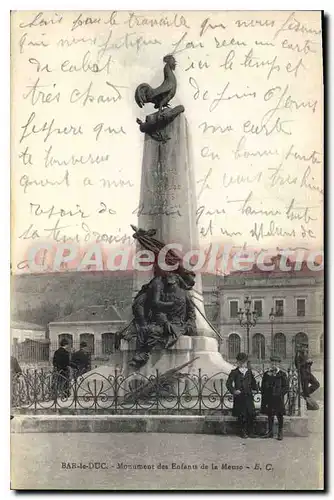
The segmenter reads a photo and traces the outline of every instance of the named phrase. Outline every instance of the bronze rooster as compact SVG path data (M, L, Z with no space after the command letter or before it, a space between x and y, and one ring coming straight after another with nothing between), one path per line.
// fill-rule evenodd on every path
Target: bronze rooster
M156 110L159 109L159 116L163 108L168 107L168 103L175 95L177 87L176 77L175 76L174 71L176 67L176 63L175 58L171 55L167 55L162 59L165 64L164 69L164 81L158 88L152 88L148 83L143 83L138 86L135 92L135 101L141 109L146 103L153 103Z

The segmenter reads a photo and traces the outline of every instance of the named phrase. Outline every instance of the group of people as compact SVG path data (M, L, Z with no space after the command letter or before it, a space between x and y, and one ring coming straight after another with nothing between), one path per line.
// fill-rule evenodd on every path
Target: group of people
M91 356L86 342L80 342L80 350L70 353L70 345L67 339L62 339L60 343L60 347L56 350L53 357L54 377L54 387L57 393L69 398L70 392L70 387L71 371L75 377L78 377L91 370Z
M256 381L251 369L247 354L243 353L239 353L236 359L237 363L237 367L230 372L226 385L228 390L233 396L233 406L232 415L238 418L240 433L242 438L251 437L256 437L255 430L255 407L253 394L261 389L261 408L260 412L267 415L268 419L268 425L267 432L261 437L274 438L274 418L277 417L278 425L277 440L283 440L283 428L285 409L285 404L284 399L289 390L289 384L287 374L280 366L281 360L280 356L273 354L270 358L271 365L269 370L264 373L260 387ZM295 362L301 384L302 394L308 405L308 409L317 409L315 406L311 407L310 396L313 392L319 388L319 383L312 373L310 367L312 363L307 356L305 350L302 349L297 351Z

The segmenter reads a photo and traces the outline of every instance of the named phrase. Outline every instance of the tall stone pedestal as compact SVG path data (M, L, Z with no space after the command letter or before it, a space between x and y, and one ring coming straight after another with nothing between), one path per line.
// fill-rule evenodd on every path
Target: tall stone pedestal
M186 117L182 113L164 129L164 134L170 139L165 143L158 142L145 133L143 160L142 165L141 190L139 207L138 226L146 230L153 229L157 231L155 237L167 245L178 244L182 246L181 254L185 255L189 250L199 250L199 242L196 221L196 187L193 169L189 155L187 127ZM196 284L192 293L194 301L205 316L203 300L201 276L199 272L196 276ZM198 334L205 336L215 336L201 314L197 312L197 318ZM149 278L147 273L138 272L135 281L135 293L139 290L143 284L147 282Z
M196 220L196 184L188 144L187 122L185 117L182 113L164 129L164 135L170 138L164 143L158 142L146 134L144 144L138 226L146 230L155 228L156 232L155 237L167 245L178 244L182 246L181 254L184 256L189 250L199 250L199 241ZM157 370L163 371L181 364L195 357L199 358L186 370L198 372L199 367L207 376L220 372L229 373L233 366L224 360L218 350L218 344L215 333L204 319L205 314L202 287L201 275L199 271L196 275L196 284L192 293L194 302L201 311L196 311L197 337L182 337L171 351L152 353L150 361L140 372L150 374ZM151 278L147 273L137 272L135 282L135 293Z

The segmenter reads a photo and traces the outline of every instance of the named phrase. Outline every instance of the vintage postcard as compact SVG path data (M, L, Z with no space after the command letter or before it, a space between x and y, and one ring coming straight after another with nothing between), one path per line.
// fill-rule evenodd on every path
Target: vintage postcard
M323 74L323 20L321 11L12 11L11 20L11 488L19 490L324 490L324 385L323 168L324 107Z

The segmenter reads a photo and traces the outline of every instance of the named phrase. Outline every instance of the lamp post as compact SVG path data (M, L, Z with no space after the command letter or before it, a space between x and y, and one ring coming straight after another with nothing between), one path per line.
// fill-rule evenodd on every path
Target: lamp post
M238 312L239 322L241 327L245 327L246 328L247 336L247 354L249 355L250 342L249 341L250 332L250 328L255 326L257 320L255 311L251 311L251 301L247 295L244 301L244 311L240 308Z
M270 313L269 315L269 319L271 323L271 355L273 355L274 349L274 329L273 329L275 317L274 309L272 308Z

